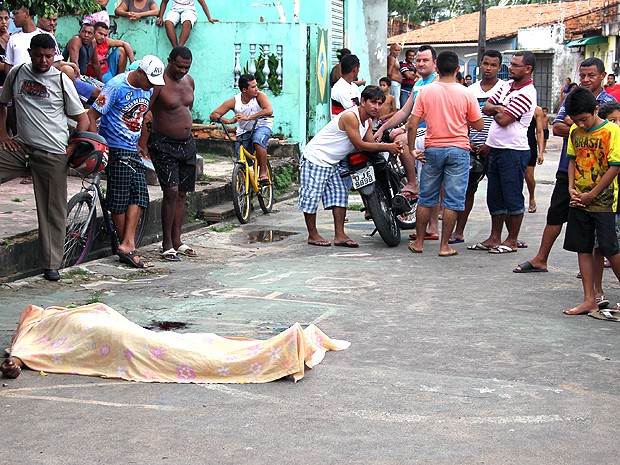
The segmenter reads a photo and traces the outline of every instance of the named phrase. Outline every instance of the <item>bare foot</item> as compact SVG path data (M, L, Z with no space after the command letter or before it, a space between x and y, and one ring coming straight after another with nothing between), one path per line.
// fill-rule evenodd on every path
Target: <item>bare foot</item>
M0 366L0 370L6 377L15 379L21 374L21 370L23 363L19 358L10 356Z
M592 304L587 303L584 302L578 306L568 309L563 310L563 313L568 315L572 315L587 314L591 312L599 310L598 309L598 307L595 302L594 306L590 305Z

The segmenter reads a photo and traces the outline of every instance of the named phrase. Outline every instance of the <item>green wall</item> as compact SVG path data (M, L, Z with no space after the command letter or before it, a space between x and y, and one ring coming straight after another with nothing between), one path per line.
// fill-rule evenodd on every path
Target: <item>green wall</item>
M222 21L211 25L198 5L199 20L195 25L187 45L192 51L194 58L190 72L196 83L195 102L193 112L194 119L207 121L210 113L224 101L239 91L234 86L234 43L242 43L241 64L242 69L250 60L249 45L270 44L270 53L276 53L276 45L283 45L282 67L283 73L282 93L275 97L269 90L265 90L274 108L274 132L305 145L307 137L314 135L329 121L329 86L319 74L323 69L327 76L334 65L331 61L331 45L328 40L331 23L330 1L318 2L300 2L299 22L293 22L293 0L283 5L287 21L280 23L277 9L272 6L251 6L261 2L254 0L237 0L234 9L224 0L210 0L208 4L213 17ZM124 40L131 44L138 59L147 54L157 55L165 62L171 48L163 27L156 26L154 17L134 22L121 18L110 18L117 26L117 31L113 38ZM346 45L359 56L362 63L360 75L369 81L368 50L362 0L347 0L345 12ZM58 20L57 38L61 48L78 30L78 20L74 17L65 17ZM114 8L111 1L107 10L112 13ZM262 15L264 22L258 20Z

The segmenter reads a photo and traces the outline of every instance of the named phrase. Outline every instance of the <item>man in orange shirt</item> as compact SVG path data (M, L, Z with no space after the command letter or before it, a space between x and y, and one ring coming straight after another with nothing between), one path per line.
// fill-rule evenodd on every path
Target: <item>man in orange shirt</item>
M470 146L468 134L468 125L479 131L484 128L484 123L478 102L472 93L454 80L459 68L458 56L452 51L443 51L437 57L436 64L440 77L438 81L427 86L424 91L419 93L409 122L408 137L409 148L416 158L425 164L419 180L420 189L417 213L417 235L415 241L410 242L409 249L415 253L422 253L426 228L430 218L430 208L439 204L441 188L443 183L443 197L441 203L444 208L439 257L455 256L458 252L450 247L449 239L456 222L457 211L464 211L469 174L469 154ZM415 151L415 144L417 128L424 116L427 124L424 151Z

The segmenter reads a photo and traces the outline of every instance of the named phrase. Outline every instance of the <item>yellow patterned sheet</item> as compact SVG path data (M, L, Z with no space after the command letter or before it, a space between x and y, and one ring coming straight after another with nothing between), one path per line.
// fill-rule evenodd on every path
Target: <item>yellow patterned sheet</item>
M344 350L351 344L346 341L330 339L315 326L311 325L304 329L297 323L278 335L266 340L222 337L211 333L190 333L156 332L144 328L130 321L108 306L98 303L75 308L51 307L45 309L32 305L26 308L20 319L9 353L21 359L29 369L40 371L103 377L145 382L203 383L266 383L292 374L295 381L304 377L304 366L311 368L321 362L327 350Z

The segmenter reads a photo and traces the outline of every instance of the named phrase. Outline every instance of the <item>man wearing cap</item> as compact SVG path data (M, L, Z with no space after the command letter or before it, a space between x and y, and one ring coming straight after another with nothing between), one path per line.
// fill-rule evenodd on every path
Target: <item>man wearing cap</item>
M100 118L99 134L106 138L110 149L109 162L106 171L108 177L107 192L107 202L120 243L117 253L121 262L136 268L146 268L154 265L137 254L134 237L142 208L146 208L149 202L145 171L138 150L138 145L144 117L148 109L154 86L163 86L165 82L163 77L164 65L160 59L152 55L147 55L140 61L137 69L125 74L115 76L104 86L100 94L88 112L91 131L96 131L96 122Z

